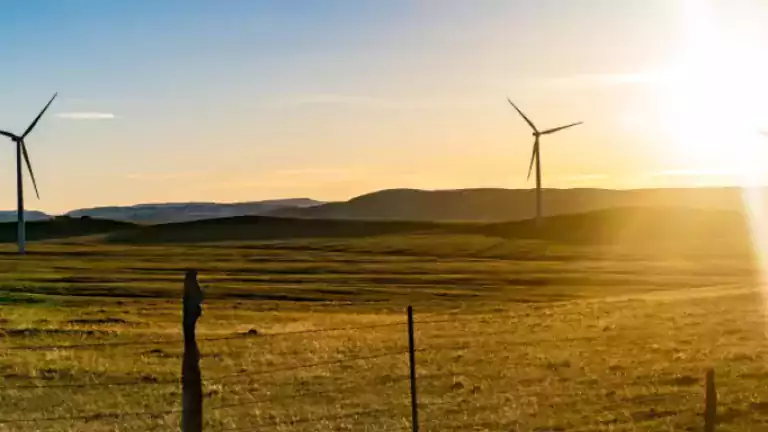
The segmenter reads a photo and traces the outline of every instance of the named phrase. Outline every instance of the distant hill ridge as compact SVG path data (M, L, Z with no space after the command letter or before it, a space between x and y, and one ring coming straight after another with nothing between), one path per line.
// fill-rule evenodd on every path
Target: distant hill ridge
M28 221L43 221L48 220L52 218L52 216L40 211L30 211L28 210L24 212L25 218ZM5 210L0 212L0 222L9 222L17 220L17 212L14 210Z
M534 217L535 192L528 189L485 189L438 190L398 189L384 190L358 196L347 201L326 203L306 198L285 199L235 203L190 202L186 203L165 203L99 207L73 210L65 214L75 218L85 216L93 218L145 224L156 224L226 218L241 216L270 216L286 218L398 221L441 221L496 222L525 220ZM723 210L742 210L742 190L738 188L689 188L685 189L647 189L625 190L597 189L544 189L544 215L552 216L593 211L621 207L649 207L668 206ZM42 212L27 211L27 220L46 220L52 217ZM2 211L0 215L0 222L16 221L16 211Z
M527 189L486 189L432 190L400 189L385 190L363 195L344 202L336 202L301 208L284 208L273 211L268 215L295 218L401 220L414 221L455 221L496 222L522 220L534 217L535 201L535 191ZM691 188L687 189L648 189L626 190L594 189L544 189L543 200L545 215L556 215L587 212L618 207L651 206L677 206L707 209L738 210L742 207L741 190L737 188Z
M623 244L629 249L646 246L654 247L659 251L678 249L701 251L739 250L748 252L752 250L750 223L746 211L699 209L675 206L659 207L638 206L617 208L546 217L537 225L533 219L503 222L444 222L282 218L267 216L244 216L152 225L87 218L56 217L49 221L30 222L27 227L28 239L37 241L90 236L91 240L127 244L195 243L306 239L355 238L389 236L427 236L438 239L446 239L456 236L468 236L476 238L547 240L559 243L604 244ZM16 223L0 223L0 243L14 242L16 238ZM435 252L442 247L439 240L434 244ZM395 247L400 240L390 240Z
M181 222L251 215L264 215L276 210L290 208L300 208L322 204L322 202L304 198L293 198L250 202L232 203L223 203L201 202L143 204L128 206L112 206L81 209L71 211L65 214L71 217L80 217L87 216L93 218L148 224Z
M427 236L440 238L446 236L480 236L485 238L547 240L558 242L589 244L623 244L629 247L653 245L663 248L687 247L693 245L700 249L738 246L742 250L750 250L750 235L749 222L744 212L676 207L623 207L547 217L538 226L533 219L517 221L488 223L474 222L423 222L323 219L293 219L264 216L245 216L223 219L145 226L113 231L106 237L107 241L117 243L144 244L262 241L269 240L354 238L388 236Z

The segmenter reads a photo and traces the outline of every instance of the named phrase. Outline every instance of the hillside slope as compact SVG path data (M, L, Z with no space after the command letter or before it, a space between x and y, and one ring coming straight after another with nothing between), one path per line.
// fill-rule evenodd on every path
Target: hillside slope
M535 220L529 220L481 225L470 228L479 234L508 238L549 240L553 241L603 244L608 243L634 245L644 245L653 244L666 247L677 244L700 245L707 247L714 247L725 244L750 246L751 240L751 233L748 219L744 213L735 211L670 207L637 207L615 208L590 212L554 216L542 219L541 224L537 226Z
M52 216L40 211L28 210L24 212L26 222L27 221L41 221L48 220L52 218ZM4 210L0 212L0 223L7 222L17 222L17 210Z
M26 236L28 241L34 241L56 239L113 233L136 228L135 224L117 221L82 218L72 218L64 216L60 216L48 220L27 222L26 227ZM0 223L0 243L5 243L16 242L17 238L17 223L13 222Z
M118 232L108 236L107 240L113 242L140 243L180 243L269 240L280 239L358 237L419 233L435 233L446 232L443 224L424 222L364 221L277 218L261 216L242 216L230 218L166 224L138 227L132 230Z
M394 189L376 192L360 196L345 202L330 203L306 208L290 208L273 211L268 215L282 217L330 219L372 219L383 220L496 222L522 220L534 217L535 201L535 191L526 189L472 189L431 191L408 189ZM542 197L546 216L573 213L580 213L616 207L645 206L674 206L728 210L739 210L741 206L741 190L736 188L709 188L705 189L649 189L627 190L587 189L546 189Z
M288 199L235 203L221 203L199 202L177 203L142 204L127 206L114 206L79 209L68 212L66 216L77 217L87 216L93 218L151 224L193 221L198 220L223 218L250 215L262 215L280 209L309 207L322 204L322 202L304 198Z
M264 217L244 217L139 227L110 234L106 240L118 243L178 243L339 238L385 237L394 244L414 235L434 239L433 246L439 249L442 239L453 236L493 238L501 240L542 240L555 244L570 243L588 245L620 245L629 249L655 247L660 250L674 248L690 249L725 248L743 251L751 250L750 228L744 214L730 211L667 207L631 207L603 210L545 218L539 226L532 220L498 223L452 223L303 219L295 219Z

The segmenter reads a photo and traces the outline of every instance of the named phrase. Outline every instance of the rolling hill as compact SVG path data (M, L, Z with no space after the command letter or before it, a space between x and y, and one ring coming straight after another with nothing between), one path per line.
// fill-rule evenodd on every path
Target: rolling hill
M43 212L31 210L24 211L26 221L43 221L51 219L53 216L47 214ZM0 211L0 223L5 222L17 222L17 214L16 210L6 210L4 211Z
M627 207L548 217L543 219L539 228L534 220L528 220L498 223L477 223L374 221L319 219L295 219L253 216L137 227L118 231L107 236L108 242L140 244L228 242L271 240L389 237L391 242L397 242L405 236L415 236L436 238L453 236L495 238L502 240L542 240L554 243L567 243L589 245L623 245L629 248L641 247L676 248L736 248L745 252L751 248L750 228L744 214L732 211L669 207Z
M127 206L111 206L80 209L69 211L66 215L75 218L85 216L94 218L148 224L180 222L251 215L263 215L279 209L298 208L307 207L322 204L322 202L304 198L298 198L236 203L221 203L201 202L142 204Z
M535 194L533 190L523 189L469 189L432 191L409 189L392 189L367 194L342 202L337 202L302 208L284 208L269 212L270 216L298 218L399 220L418 221L459 221L494 222L522 220L534 217ZM544 193L544 207L546 215L555 215L586 212L617 207L657 206L675 206L707 209L740 210L742 205L740 188L691 188L687 189L648 189L626 190L590 189L546 189Z
M322 219L297 219L260 216L241 216L238 217L136 227L135 229L117 232L108 236L108 241L122 243L183 243L266 240L310 238L347 238L418 233L436 233L443 232L447 224L427 222L373 221L361 221Z
M29 222L28 238L36 240L103 234L109 242L143 243L181 243L266 240L308 238L343 238L409 235L467 235L508 239L541 239L559 242L649 244L725 242L745 244L751 239L739 188L715 189L603 190L599 189L547 190L545 210L550 214L538 229L532 219L533 193L529 190L477 189L446 191L390 190L364 195L345 202L314 205L315 201L302 199L233 204L198 203L146 205L76 210L63 217ZM16 224L3 222L0 226L0 242L10 242L16 239ZM271 216L239 216L241 212L268 212ZM120 220L108 220L109 215L117 216ZM221 214L237 214L229 217L217 217Z
M559 242L606 244L646 245L651 244L667 247L671 244L695 244L706 247L714 247L725 244L736 244L749 245L751 238L749 221L745 213L738 211L656 206L658 207L636 207L614 208L581 213L560 215L543 218L539 227L533 219L503 223L495 223L472 226L470 230L477 234L506 238L547 240Z
M85 218L72 218L65 216L59 216L47 220L43 220L27 222L26 227L26 232L27 240L34 241L86 236L100 234L116 233L125 230L131 230L137 228L137 225L130 223L116 221ZM16 222L0 223L0 243L6 243L15 242L17 238L17 226Z
M472 239L525 240L545 241L552 244L617 245L630 249L651 247L658 249L659 253L672 249L700 250L737 249L742 252L752 251L752 240L750 228L745 212L665 206L635 206L545 217L539 227L533 219L505 222L440 222L280 218L265 216L243 216L166 224L148 225L88 218L57 217L47 221L29 222L27 230L28 239L34 241L70 238L98 235L103 241L119 244L168 244L261 241L276 240L381 238L384 242L395 245L415 236L427 240L427 249L440 247L442 240L453 238L464 238L472 244ZM16 223L0 223L0 242L8 243L16 241Z
M418 221L502 222L528 219L534 217L535 193L531 189L468 189L431 191L411 189L392 189L365 194L346 201L326 203L306 198L287 199L234 203L220 203L198 202L147 204L85 208L69 211L65 215L75 218L86 216L93 218L147 224L159 224L247 216L267 216L288 218ZM594 189L546 189L544 195L544 209L547 216L586 212L619 207L648 207L671 206L738 211L742 208L742 190L737 188L691 188L687 189L648 189L626 190ZM27 211L28 220L46 220L53 217L41 212ZM16 221L15 211L0 211L0 222Z

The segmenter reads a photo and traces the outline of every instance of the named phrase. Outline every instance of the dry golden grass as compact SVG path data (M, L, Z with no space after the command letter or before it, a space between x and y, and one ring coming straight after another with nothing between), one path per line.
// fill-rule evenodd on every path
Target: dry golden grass
M414 304L422 431L474 430L569 431L702 430L704 371L713 366L717 372L723 431L768 430L768 390L761 383L768 374L763 300L754 288L754 270L742 257L708 256L693 260L648 254L638 255L530 243L495 245L497 255L488 258L486 240L464 238L430 244L424 239L278 243L176 247L123 247L94 244L48 244L24 259L0 254L0 315L0 430L105 431L176 430L180 403L180 296L184 267L199 267L208 298L199 325L207 430L355 430L380 431L409 429L409 396L405 305ZM95 344L93 348L33 350L22 347ZM352 330L314 331L357 326Z

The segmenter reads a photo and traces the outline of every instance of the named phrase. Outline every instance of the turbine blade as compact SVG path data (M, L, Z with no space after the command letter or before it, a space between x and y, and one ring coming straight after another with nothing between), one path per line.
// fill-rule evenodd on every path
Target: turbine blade
M0 135L10 138L15 141L18 137L12 133L0 130Z
M36 180L33 172L29 156L23 139L19 144L20 144L23 156L31 177L36 195L38 199L40 198L38 188L36 184Z
M538 154L539 141L536 139L533 147L529 167L527 178L527 180L529 180L532 173L532 170L534 165L534 161Z
M543 135L548 134L550 134L565 129L582 124L584 122L578 122L567 125L558 127L546 130L540 133Z
M533 130L533 131L538 132L538 130L531 120L511 101L512 100L508 98L508 102L510 103L526 122Z
M20 138L23 139L32 131L43 115L57 96L57 92L53 96L38 115L21 136Z

